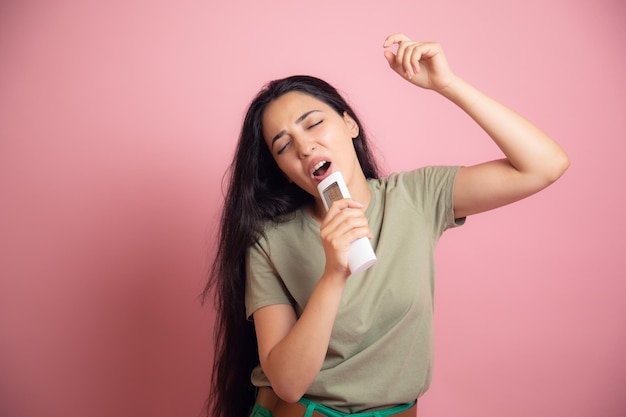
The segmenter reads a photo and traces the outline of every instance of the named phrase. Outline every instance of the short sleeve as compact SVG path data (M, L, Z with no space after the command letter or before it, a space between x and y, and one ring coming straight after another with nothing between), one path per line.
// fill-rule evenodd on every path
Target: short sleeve
M269 248L268 243L263 237L261 239L248 248L246 258L246 281L245 296L246 316L250 321L254 312L259 309L266 306L278 304L292 304L292 299L283 282L272 263L269 254Z
M406 188L406 194L411 204L415 206L433 220L433 234L438 237L447 229L465 224L465 218L456 218L454 212L454 203L453 199L455 178L461 167L457 166L428 166L414 171L399 173L397 179L398 185Z

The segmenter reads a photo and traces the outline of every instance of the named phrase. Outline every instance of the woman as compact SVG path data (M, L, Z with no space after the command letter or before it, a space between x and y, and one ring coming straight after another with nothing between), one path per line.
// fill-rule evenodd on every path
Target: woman
M216 347L212 389L208 409L211 416L229 417L264 416L344 415L377 411L379 415L416 416L416 401L429 387L432 365L433 249L444 230L462 224L467 216L517 201L545 188L560 177L570 164L567 156L553 140L528 121L474 88L452 72L439 44L414 42L402 33L386 38L384 47L398 46L395 53L388 49L383 53L391 68L413 85L437 92L459 106L483 128L505 155L502 159L467 167L429 167L380 178L359 119L333 87L313 77L297 76L271 82L251 103L242 127L223 212L218 252L204 296L215 286L217 303ZM355 239L369 237L379 261L367 271L351 276L347 261L348 248ZM352 198L335 201L327 212L317 192L318 183L337 170L343 174Z

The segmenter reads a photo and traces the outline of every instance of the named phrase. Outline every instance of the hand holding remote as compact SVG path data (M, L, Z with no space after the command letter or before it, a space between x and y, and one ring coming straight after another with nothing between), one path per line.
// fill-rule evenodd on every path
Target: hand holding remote
M354 241L349 248L348 257L348 265L352 275L364 271L373 265L377 259L375 254L369 241L365 236ZM345 198L351 198L343 177L340 172L334 172L318 184L318 190L327 211L334 201Z

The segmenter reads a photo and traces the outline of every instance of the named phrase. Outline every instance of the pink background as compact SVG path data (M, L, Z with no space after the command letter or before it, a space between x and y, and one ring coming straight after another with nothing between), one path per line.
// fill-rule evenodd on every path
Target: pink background
M431 164L470 164L499 156L493 144L457 108L434 94L412 88L388 69L380 47L387 34L402 31L417 39L441 41L455 72L536 122L562 144L573 160L569 172L549 190L517 204L471 218L465 227L445 234L439 246L436 315L436 367L432 388L421 401L420 417L589 417L626 416L626 228L621 218L625 210L626 100L626 3L621 0L409 1L377 2L322 0L317 2L273 1L6 1L0 2L0 415L9 417L198 416L205 398L210 373L212 309L200 306L198 298L208 268L222 195L222 177L231 158L243 112L253 94L268 80L300 72L320 76L342 89L363 118L387 172Z

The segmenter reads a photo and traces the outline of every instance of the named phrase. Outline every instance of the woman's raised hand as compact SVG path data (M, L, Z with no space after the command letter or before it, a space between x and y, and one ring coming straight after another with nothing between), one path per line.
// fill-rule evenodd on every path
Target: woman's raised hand
M429 89L440 92L451 84L455 76L450 67L444 54L440 44L432 42L417 42L412 40L404 34L399 33L388 36L384 42L383 47L387 48L397 45L397 50L395 53L390 50L385 50L384 55L392 69L406 80L419 87Z

